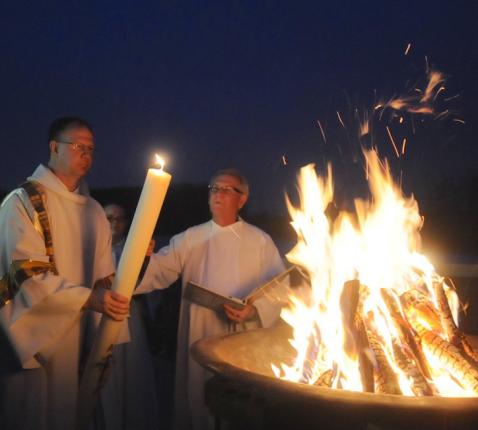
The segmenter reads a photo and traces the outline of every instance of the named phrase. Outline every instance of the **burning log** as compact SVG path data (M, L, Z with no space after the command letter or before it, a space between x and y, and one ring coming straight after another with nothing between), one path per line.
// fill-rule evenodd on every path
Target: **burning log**
M433 395L433 391L427 381L430 376L423 353L418 346L412 331L411 327L404 317L397 302L398 298L392 295L392 290L382 289L381 294L388 309L393 323L399 334L399 339L392 339L393 348L393 352L398 365L402 371L413 380L412 391L418 396Z
M439 308L442 325L445 330L448 339L450 343L461 349L468 359L473 361L475 364L478 363L478 354L473 349L466 339L463 333L459 330L454 321L447 297L442 282L435 282L433 285L436 296L437 302Z
M445 332L448 341L454 345L460 344L458 329L454 321L449 304L448 300L445 293L442 282L434 282L433 287L436 297L438 308L440 312L440 317L442 326Z
M331 388L335 373L334 370L330 369L321 374L314 384L315 386L326 387L327 387Z
M439 333L443 333L440 316L437 313L427 297L422 293L415 289L407 291L400 296L400 300L402 304L407 320L411 323L414 321L425 321L429 328Z
M468 357L472 360L475 365L478 364L478 354L474 351L472 347L467 340L464 334L460 331L460 340L461 346L463 349L463 351L466 355Z
M360 282L356 280L345 282L343 288L340 300L340 305L342 312L342 318L345 329L344 349L349 355L355 352L358 348L358 343L356 337L356 330L354 324L354 320L357 313L357 307L359 302Z
M428 352L439 361L462 386L473 393L478 394L478 368L477 363L470 358L463 345L461 335L468 349L474 353L473 350L459 330L456 327L451 338L456 342L454 344L445 340L440 334L447 335L447 328L443 328L440 324L439 330L435 329L437 318L441 318L432 307L430 303L425 304L426 299L411 290L401 296L408 320L420 337L422 348L427 349ZM443 295L440 300L442 303L439 307L446 309L443 300L447 300L443 290ZM449 330L451 326L450 321L454 323L450 312L447 322ZM431 329L425 327L424 324L428 325Z
M374 373L373 364L365 352L370 351L370 347L367 336L366 331L365 325L361 316L356 316L355 321L356 333L357 341L359 345L359 366L360 370L363 389L364 391L374 393Z
M366 285L360 285L359 290L359 298L354 319L354 324L357 334L358 343L360 347L359 354L359 365L363 389L365 391L373 393L375 391L374 374L374 365L370 358L371 348L368 340L365 323L363 318L364 314L364 304L365 298L371 293Z
M366 287L360 285L358 280L345 282L343 289L340 302L342 311L345 330L345 349L350 356L354 352L358 355L359 365L363 389L367 392L374 392L374 386L373 365L367 356L366 351L370 349L367 337L365 326L362 319L363 303L363 299L362 294L367 294Z
M460 351L457 347L446 341L434 332L421 328L420 331L422 343L423 347L427 349L454 377L458 382L468 390L473 392L476 395L478 395L478 370L469 363L462 355Z
M394 394L402 394L398 382L397 377L390 365L378 337L372 327L370 327L368 323L364 321L365 325L368 342L373 352L376 361L374 371L375 390L377 393Z
M412 379L412 391L417 396L430 396L434 394L432 389L421 372L420 372L412 354L404 348L394 338L393 343L393 352L397 364L402 371Z
M414 360L425 379L430 379L430 375L424 354L419 345L420 340L418 336L415 336L415 331L403 314L398 302L399 298L393 295L390 290L381 289L381 294L390 313L395 326L400 334L401 341L409 347Z

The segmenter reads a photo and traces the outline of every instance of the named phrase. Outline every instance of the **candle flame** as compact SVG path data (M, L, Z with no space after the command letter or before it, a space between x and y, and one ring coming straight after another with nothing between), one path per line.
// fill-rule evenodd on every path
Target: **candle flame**
M157 154L155 154L156 161L155 166L155 167L160 169L162 171L164 169L164 165L165 163L162 157Z

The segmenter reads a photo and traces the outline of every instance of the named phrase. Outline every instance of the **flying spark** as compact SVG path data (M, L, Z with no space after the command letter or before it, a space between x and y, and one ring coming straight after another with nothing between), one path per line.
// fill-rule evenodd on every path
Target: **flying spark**
M443 86L441 86L436 93L433 99L433 101L435 101L440 92L441 92L445 90L445 87Z
M388 133L390 139L395 152L398 159L400 156L400 155L393 137L390 130L388 126L386 126L386 129Z
M405 154L405 150L407 142L407 138L404 138L402 142L402 145L401 152L403 156Z
M432 97L433 91L435 87L439 84L441 84L445 80L443 76L440 72L433 71L429 73L429 80L423 96L420 101L420 103L428 102ZM437 91L440 92L440 89Z
M317 120L317 122L319 126L322 136L324 140L324 143L327 143L327 141L324 130L321 124L320 120Z
M411 43L410 44L409 42L407 46L404 54L405 56L408 55L409 51L411 47Z
M362 137L370 133L370 124L367 111L365 111L364 114L363 121L360 120L360 118L358 118L359 126L360 130L359 131L359 137Z
M343 122L340 114L339 111L336 111L338 119L339 119L339 121L344 128L345 128L345 126Z
M447 108L446 110L438 114L434 117L435 121L437 119L441 119L445 117L449 114L449 110Z
M460 97L460 94L457 94L455 95L444 99L444 101L449 101L457 98Z

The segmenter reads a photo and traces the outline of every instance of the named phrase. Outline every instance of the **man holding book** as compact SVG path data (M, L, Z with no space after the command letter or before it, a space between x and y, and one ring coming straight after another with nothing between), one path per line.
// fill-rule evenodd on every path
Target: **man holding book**
M166 288L180 277L184 288L190 281L220 295L246 299L258 286L284 271L283 262L269 235L239 218L239 212L246 203L249 193L248 183L240 172L234 169L226 169L218 172L212 177L209 187L209 205L212 216L211 221L193 227L173 237L168 245L151 256L150 264L136 293L146 293L156 289ZM246 329L271 326L279 316L280 306L263 295L256 300L250 299L244 306L224 305L223 311L218 312L187 300L182 300L179 319L176 376L176 427L181 428L205 429L212 428L212 420L204 403L204 383L211 375L191 358L189 350L192 344L202 338Z

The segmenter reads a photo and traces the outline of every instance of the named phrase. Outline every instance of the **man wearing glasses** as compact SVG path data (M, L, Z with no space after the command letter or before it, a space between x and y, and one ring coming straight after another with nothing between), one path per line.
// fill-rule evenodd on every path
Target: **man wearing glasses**
M111 236L108 222L100 205L90 197L84 178L91 167L95 148L92 130L86 121L73 117L58 118L51 124L48 137L50 153L48 166L40 164L26 183L8 195L0 207L0 323L4 343L0 361L0 413L2 429L73 429L77 397L80 350L87 314L97 317L99 311L116 320L124 320L130 307L127 299L103 287L114 271L111 255ZM8 364L6 350L14 357Z
M247 201L249 193L248 183L241 173L234 169L218 171L211 179L209 189L209 205L213 220L191 228L173 237L168 245L152 255L149 265L136 293L145 293L153 290L166 288L181 276L183 288L191 281L222 295L243 299L260 285L283 271L284 267L279 254L269 235L241 219L238 214ZM191 358L189 351L190 346L199 339L209 336L223 334L233 331L272 325L280 314L280 307L265 298L261 298L240 310L224 305L224 311L220 313L182 299L179 319L176 376L176 428L208 429L213 427L211 418L204 403L204 383L211 375Z

